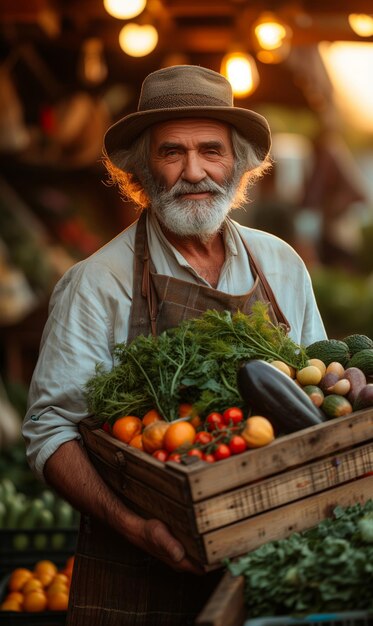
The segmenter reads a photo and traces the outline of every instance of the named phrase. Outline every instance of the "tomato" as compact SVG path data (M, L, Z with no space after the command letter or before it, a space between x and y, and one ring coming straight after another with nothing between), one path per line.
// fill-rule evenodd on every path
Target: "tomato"
M224 424L228 425L229 424L233 424L233 425L237 424L243 420L243 412L240 408L236 407L230 407L224 411L222 416Z
M169 459L168 458L169 456L167 451L163 449L159 449L155 451L152 454L153 457L162 462L164 462Z
M212 436L209 432L205 431L201 431L196 434L194 441L194 443L199 443L203 445L207 444L212 441Z
M231 456L231 451L227 445L223 443L220 444L219 443L214 453L214 457L216 461L222 460L227 458Z
M225 424L223 418L223 417L220 413L216 412L212 412L207 416L206 421L207 426L208 430L212 431L212 430L224 428Z
M111 432L111 427L109 422L104 422L102 425L102 429L106 432L110 434Z
M215 458L213 454L209 453L204 453L202 459L203 460L206 462L211 463L215 462Z
M242 436L238 435L234 435L230 441L229 444L229 448L232 454L239 454L247 450L247 445L245 440Z
M187 456L195 456L201 459L203 458L203 451L198 448L192 448L187 452Z
M174 452L172 452L168 457L167 461L173 461L179 463L181 462L181 454Z

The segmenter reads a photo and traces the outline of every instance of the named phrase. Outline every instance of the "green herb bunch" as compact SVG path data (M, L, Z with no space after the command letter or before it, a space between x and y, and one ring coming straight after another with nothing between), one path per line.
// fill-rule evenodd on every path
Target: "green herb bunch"
M130 414L141 416L149 409L156 408L165 419L171 421L178 418L178 405L187 402L193 404L195 411L202 417L212 410L223 410L229 406L245 406L238 390L236 380L239 365L250 359L261 359L269 361L279 359L296 368L304 366L307 360L306 350L291 340L282 326L277 326L270 321L265 303L256 302L250 315L235 312L208 310L199 318L188 320L156 337L140 335L129 344L122 343L117 345L114 352L115 364L109 373L97 364L95 376L88 381L86 388L88 409L97 416L112 422L121 415Z
M293 614L300 615L309 613L332 612L359 609L373 609L373 500L369 500L364 506L357 504L347 508L336 507L331 518L323 521L315 527L302 533L294 533L286 539L268 543L234 562L228 562L228 567L233 575L243 575L245 579L245 601L250 617L276 616Z

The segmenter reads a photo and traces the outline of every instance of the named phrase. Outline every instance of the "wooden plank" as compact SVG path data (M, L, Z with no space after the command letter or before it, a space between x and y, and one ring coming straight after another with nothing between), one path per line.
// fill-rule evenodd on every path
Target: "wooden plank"
M358 503L362 504L372 497L373 491L373 476L369 476L349 482L343 485L262 514L203 535L208 564L221 563L223 559L227 557L232 558L253 550L267 542L288 537L291 533L305 530L314 526L322 520L330 516L336 506L346 507Z
M195 622L195 626L242 626L247 613L244 603L244 576L233 577L228 570L224 575L216 589L198 616Z
M322 457L328 454L339 452L354 445L373 440L373 408L353 413L343 418L337 418L321 424L278 438L267 446L226 459L223 463L209 464L200 463L200 467L191 467L188 472L191 495L194 502L200 501L214 495L278 473L290 468Z
M319 492L359 477L373 470L373 442L349 450L340 454L332 455L321 460L274 476L264 480L211 498L194 505L195 516L198 532L203 533L294 501Z
M80 424L80 430L86 448L102 460L115 468L115 472L121 472L122 477L125 476L126 480L131 477L151 486L178 502L188 505L191 500L187 476L182 473L175 471L172 467L175 463L166 466L151 456L122 442L118 441L101 429L91 429L84 424Z

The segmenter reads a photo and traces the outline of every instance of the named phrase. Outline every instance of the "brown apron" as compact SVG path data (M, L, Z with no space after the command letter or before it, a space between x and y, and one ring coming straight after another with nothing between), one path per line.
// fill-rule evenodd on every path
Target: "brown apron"
M83 517L81 523L75 562L68 615L66 626L187 626L192 624L221 578L221 570L198 576L177 572L153 557L135 547L107 526L102 525L92 518ZM253 303L258 300L269 302L269 315L276 322L289 326L277 303L272 291L251 253L247 250L255 281L252 289L244 295L233 296L206 286L202 286L156 273L149 255L146 231L146 213L142 213L136 231L133 298L130 318L128 342L140 334L156 334L179 324L182 320L198 316L208 309L250 312Z

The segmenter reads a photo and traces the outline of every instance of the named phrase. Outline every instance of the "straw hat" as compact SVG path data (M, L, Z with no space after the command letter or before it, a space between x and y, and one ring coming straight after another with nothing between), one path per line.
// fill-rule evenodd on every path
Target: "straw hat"
M199 66L179 65L165 68L149 74L143 82L137 112L128 115L117 122L108 129L104 138L104 146L109 157L115 164L115 152L121 149L125 149L147 128L156 123L183 118L209 118L231 124L255 147L259 157L265 159L271 147L271 137L267 119L252 110L234 107L231 85L221 74Z

